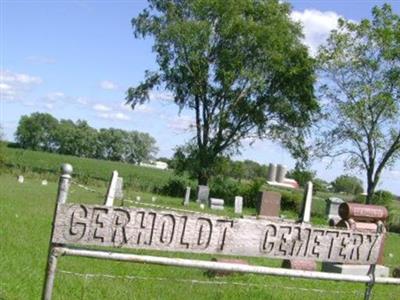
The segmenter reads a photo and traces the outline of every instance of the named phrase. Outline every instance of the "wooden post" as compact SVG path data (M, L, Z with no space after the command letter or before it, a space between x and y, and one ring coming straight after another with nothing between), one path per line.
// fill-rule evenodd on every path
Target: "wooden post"
M364 300L370 300L371 298L372 293L372 289L376 281L375 272L376 266L376 262L372 264L371 263L368 273L369 278L370 276L370 281L366 283L366 287L364 296ZM383 230L383 223L382 221L378 221L377 234L382 234Z
M59 254L56 250L55 246L60 246L52 243L54 231L54 227L56 214L58 206L62 204L66 203L68 197L68 193L70 185L71 176L73 169L70 164L63 164L61 167L61 173L62 173L60 177L56 204L53 217L52 228L50 239L48 254L48 259L47 266L42 294L42 300L51 300L55 277L56 271L57 262Z

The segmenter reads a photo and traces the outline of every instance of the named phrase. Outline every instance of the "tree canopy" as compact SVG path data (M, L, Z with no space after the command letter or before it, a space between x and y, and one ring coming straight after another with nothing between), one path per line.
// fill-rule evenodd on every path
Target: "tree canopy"
M320 50L318 56L322 86L321 91L322 100L326 109L325 129L320 142L320 155L335 157L343 155L346 159L346 166L352 169L356 168L365 171L367 182L367 203L370 203L374 192L384 168L393 164L400 155L400 17L393 13L391 7L386 4L381 7L375 7L372 12L372 20L365 19L358 23L344 20L340 20L338 29L332 32L327 42Z
M359 194L363 192L362 181L356 177L348 175L342 175L338 177L332 182L333 191L337 192L341 192L349 194L355 195Z
M63 119L59 121L49 114L45 113L34 113L29 116L26 115L21 117L15 134L17 143L23 148L91 158L111 160L133 163L138 163L152 159L158 150L155 139L148 134L136 131L127 131L111 128L98 130L91 127L85 120L79 120L75 122Z
M302 34L300 25L292 21L289 16L290 6L277 0L254 1L250 0L191 0L181 1L149 0L149 6L132 20L135 37L151 37L154 42L153 49L156 54L158 69L151 71L146 71L144 80L136 86L128 89L126 99L132 108L149 100L149 92L155 88L161 88L173 93L174 102L182 109L192 110L196 134L185 150L190 150L186 155L195 160L195 173L200 184L206 184L220 155L235 152L245 137L266 137L281 141L297 157L305 156L302 145L306 128L311 124L314 114L319 108L314 96L314 61L309 56L307 49L301 42Z

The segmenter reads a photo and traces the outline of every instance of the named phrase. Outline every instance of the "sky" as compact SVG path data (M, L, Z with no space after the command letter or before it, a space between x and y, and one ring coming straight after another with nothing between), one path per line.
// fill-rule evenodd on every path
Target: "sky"
M59 119L86 120L95 128L117 128L147 132L157 140L158 156L171 157L176 146L181 145L192 136L191 127L193 120L190 110L179 112L178 107L172 103L170 94L162 90L154 91L150 96L151 101L132 110L124 104L125 93L128 87L137 85L142 79L146 69L157 69L151 39L134 39L130 20L148 5L145 0L30 0L0 0L0 124L7 140L12 141L20 117L35 112L47 112ZM327 37L330 31L335 28L339 17L357 21L371 17L371 9L376 5L391 4L395 13L400 14L400 1L321 0L299 1L290 1L293 8L291 17L303 24L304 40L312 55ZM239 160L250 159L263 164L282 163L293 169L295 162L288 152L276 143L265 140L245 143L240 153L233 158ZM330 181L345 173L360 177L365 183L364 174L355 170L351 172L344 169L342 160L338 159L332 162L322 160L313 162L311 169L317 172L318 177ZM384 173L378 189L386 189L400 195L400 162Z

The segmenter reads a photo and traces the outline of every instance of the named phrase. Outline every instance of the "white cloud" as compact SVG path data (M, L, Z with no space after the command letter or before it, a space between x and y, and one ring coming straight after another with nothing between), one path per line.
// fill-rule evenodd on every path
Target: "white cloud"
M303 30L305 37L304 42L309 48L312 55L316 54L319 46L326 41L330 33L333 29L337 28L338 19L342 17L335 12L331 11L321 11L313 9L307 9L302 12L300 11L292 11L291 18L295 21L300 22L303 26Z
M185 132L193 130L195 125L192 117L186 115L182 116L178 116L171 119L169 119L167 127L178 133L181 132Z
M31 64L52 64L56 63L56 60L53 58L45 56L28 56L30 57L26 57L26 61Z
M63 92L51 92L44 96L44 100L48 102L52 102L53 103L58 101L63 100L67 98Z
M111 108L110 107L103 104L95 104L93 107L94 110L101 112L107 112L111 111Z
M108 80L104 80L100 82L100 87L105 90L114 90L118 89L118 85L112 81Z
M44 81L39 77L30 75L22 73L15 73L8 70L0 70L0 96L1 100L19 100L23 94L30 90L33 86L41 84Z
M117 112L115 113L99 113L98 115L100 118L112 120L125 121L131 120L130 119L130 117L125 114L121 112Z
M87 98L83 97L78 97L74 100L76 100L76 102L82 105L87 105L89 102Z
M45 108L46 108L50 110L52 110L54 108L54 104L50 103L46 103L44 104Z

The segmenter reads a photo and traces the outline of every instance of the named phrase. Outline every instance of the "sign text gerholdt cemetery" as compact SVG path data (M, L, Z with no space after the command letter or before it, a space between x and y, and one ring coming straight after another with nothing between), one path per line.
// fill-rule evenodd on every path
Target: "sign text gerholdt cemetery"
M178 213L170 211L157 211L148 209L81 205L63 204L58 206L52 242L60 244L75 244L150 249L173 251L236 255L282 258L286 259L297 258L346 263L371 264L377 261L382 238L382 234L367 233L329 228L319 228L304 224L299 224L292 222L261 219L229 219L217 216L186 213Z

